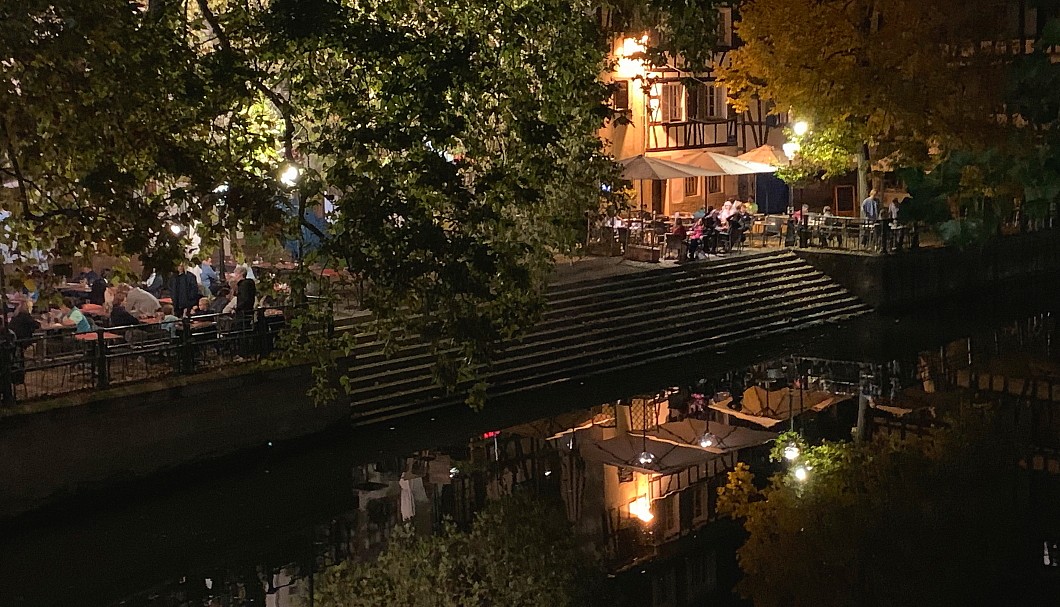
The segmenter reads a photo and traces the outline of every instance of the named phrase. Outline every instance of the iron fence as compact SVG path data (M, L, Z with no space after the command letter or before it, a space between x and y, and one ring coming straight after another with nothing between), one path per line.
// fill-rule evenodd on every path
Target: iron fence
M165 322L149 322L127 326L101 327L87 333L75 333L72 328L46 330L24 340L0 340L0 395L6 403L65 395L83 390L100 389L169 377L217 370L266 357L278 348L278 336L293 315L310 308L305 306L264 307L236 314L209 314Z

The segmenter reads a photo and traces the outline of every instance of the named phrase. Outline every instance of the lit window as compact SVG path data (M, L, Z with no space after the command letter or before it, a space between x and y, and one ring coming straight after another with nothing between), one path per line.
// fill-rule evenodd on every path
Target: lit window
M684 195L687 197L695 196L699 194L699 178L697 177L684 178Z
M656 121L665 123L670 122L679 122L685 120L685 101L684 86L679 83L664 83L659 88L659 107Z
M721 192L722 188L721 176L708 176L707 179L707 192L711 194Z

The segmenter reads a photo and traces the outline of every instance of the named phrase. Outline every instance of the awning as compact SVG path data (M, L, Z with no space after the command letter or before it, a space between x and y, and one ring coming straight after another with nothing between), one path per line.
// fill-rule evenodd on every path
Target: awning
M657 155L652 158L661 159L695 167L708 171L710 176L728 175L732 176L765 173L772 173L776 171L776 167L767 164L745 160L723 154L701 150L686 150L688 151L669 152L664 155Z

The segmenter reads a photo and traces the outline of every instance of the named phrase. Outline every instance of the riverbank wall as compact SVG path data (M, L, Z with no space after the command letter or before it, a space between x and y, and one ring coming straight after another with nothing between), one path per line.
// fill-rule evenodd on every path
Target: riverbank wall
M325 431L331 427L348 422L349 410L346 404L315 405L306 395L312 377L308 366L278 368L246 368L125 386L94 394L70 398L34 412L7 415L0 419L0 521L69 497L181 467Z
M928 248L888 255L870 255L814 249L798 249L796 254L830 277L870 306L881 311L905 311L920 305L964 295L982 295L1007 284L1033 280L1060 272L1060 229L1000 237L964 250L953 248Z

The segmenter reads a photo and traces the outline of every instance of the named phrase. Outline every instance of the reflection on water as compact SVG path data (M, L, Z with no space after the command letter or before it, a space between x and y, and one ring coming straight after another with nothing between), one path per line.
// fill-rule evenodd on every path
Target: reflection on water
M352 447L345 439L287 456L260 468L194 482L144 506L134 491L72 523L47 523L15 532L3 551L0 587L14 589L12 605L68 604L74 595L81 605L191 606L266 605L278 607L313 605L313 574L342 561L370 559L384 549L396 527L405 523L426 534L448 519L466 528L483 505L520 490L559 498L576 533L614 576L619 604L644 605L729 604L737 573L733 555L740 534L715 516L716 489L738 461L766 470L769 440L792 426L811 438L848 439L856 432L923 432L947 414L990 400L1019 401L1031 417L1041 451L1029 465L1036 470L1060 472L1060 415L1053 414L1060 397L1060 367L1055 357L1056 318L1045 312L980 331L953 331L935 343L923 344L927 326L904 352L898 342L916 328L876 318L868 328L846 327L827 338L734 368L716 368L697 379L671 378L661 369L658 383L680 383L615 401L475 430L414 433L407 448L388 438L386 429L358 432ZM888 357L855 346L859 330L888 343ZM1060 538L1045 531L1047 548Z

